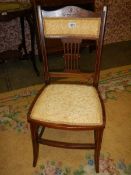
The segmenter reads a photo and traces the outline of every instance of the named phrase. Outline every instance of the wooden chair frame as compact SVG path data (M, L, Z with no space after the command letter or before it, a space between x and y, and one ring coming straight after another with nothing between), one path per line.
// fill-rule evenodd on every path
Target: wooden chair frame
M28 122L30 122L30 126L32 138L33 150L34 159L33 162L33 166L36 166L39 150L39 144L43 144L51 146L68 148L81 149L94 149L95 151L94 155L95 165L96 172L99 172L99 160L103 131L105 127L105 121L106 123L104 105L99 92L98 87L99 77L100 71L100 67L102 51L103 42L104 34L106 19L107 11L107 7L105 6L103 7L103 11L99 14L79 8L78 7L70 6L54 11L46 11L42 10L40 6L37 6L36 11L37 24L39 40L40 44L41 55L42 55L44 66L44 80L47 87L50 82L50 78L55 77L69 77L70 75L74 77L76 76L80 77L81 75L78 68L75 67L75 69L67 68L69 66L66 66L67 70L65 68L65 71L61 74L59 73L49 72L48 66L48 62L46 46L45 28L43 26L43 21L45 17L56 17L60 16L65 18L69 16L85 18L86 17L94 18L96 17L100 17L101 19L100 32L98 38L94 37L86 37L88 38L81 36L71 37L70 35L64 36L59 35L53 36L49 36L47 37L54 38L62 38L65 47L64 48L65 53L66 47L70 42L72 40L75 45L80 42L80 40L84 38L94 40L96 40L97 47L96 50L96 54L95 73L92 75L93 79L93 85L96 89L98 93L100 99L103 115L103 124L99 126L97 125L86 126L61 124L57 124L46 122L42 122L31 118L30 115L35 102L33 103L29 112L28 118ZM45 129L45 127L50 128L69 130L74 130L78 131L87 130L93 130L94 132L94 143L71 143L59 142L45 139L41 138L43 133ZM82 73L82 77L88 77L89 75L85 73ZM40 133L39 134L38 130L41 125L43 127ZM77 54L76 52L76 56L77 58L79 54L79 50ZM39 95L35 98L38 99ZM65 55L66 58L66 52L64 55Z

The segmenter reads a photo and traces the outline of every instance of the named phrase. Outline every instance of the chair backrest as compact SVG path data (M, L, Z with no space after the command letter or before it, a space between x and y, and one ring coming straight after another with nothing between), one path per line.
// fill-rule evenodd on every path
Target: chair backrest
M100 71L100 67L101 57L103 42L105 26L107 10L107 6L104 6L102 11L101 13L97 13L90 11L74 6L67 6L60 9L55 10L51 11L47 11L43 10L40 6L37 6L36 10L37 22L38 33L40 45L41 54L43 58L44 64L44 77L46 82L49 82L50 78L55 77L59 77L80 76L89 78L91 76L93 81L92 82L94 86L98 86L99 77ZM48 57L46 45L46 41L49 37L51 39L57 38L61 39L63 46L64 53L63 54L64 61L65 65L64 70L62 73L58 72L59 73L49 72L48 63ZM80 47L82 40L86 40L95 40L96 42L96 57L94 69L94 73L90 75L86 73L81 73L80 70L79 62L80 58Z

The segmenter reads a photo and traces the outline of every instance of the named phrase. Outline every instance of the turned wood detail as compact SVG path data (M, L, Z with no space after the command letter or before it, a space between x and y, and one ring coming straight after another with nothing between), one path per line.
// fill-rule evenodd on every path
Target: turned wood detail
M64 71L67 72L80 72L79 62L80 58L80 49L81 39L73 39L69 38L71 39L62 39L63 46L64 50L64 56L63 54L65 64Z

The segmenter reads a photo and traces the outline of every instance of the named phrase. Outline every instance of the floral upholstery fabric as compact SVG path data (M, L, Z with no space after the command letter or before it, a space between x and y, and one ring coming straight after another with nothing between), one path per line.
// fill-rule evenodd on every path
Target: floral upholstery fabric
M31 114L31 118L37 120L45 122L57 123L73 125L100 125L103 123L102 118L102 111L100 101L96 90L94 87L85 85L59 84L53 84L46 87L37 100L32 110Z

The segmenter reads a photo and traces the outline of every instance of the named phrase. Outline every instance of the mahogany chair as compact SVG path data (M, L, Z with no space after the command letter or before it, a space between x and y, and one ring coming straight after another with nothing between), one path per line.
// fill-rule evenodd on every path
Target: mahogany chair
M103 131L105 127L105 114L104 105L101 98L98 88L100 69L101 57L105 26L107 10L107 6L104 6L102 12L100 13L91 12L75 6L67 6L63 8L56 10L52 11L48 11L42 10L40 6L37 6L36 11L37 24L40 46L41 54L43 58L44 72L45 85L43 89L35 100L29 112L28 118L28 122L30 122L30 126L32 138L34 160L33 161L33 166L35 167L37 162L39 149L39 144L43 144L51 146L66 148L77 149L94 149L94 156L95 166L96 172L99 172L99 160L101 145L102 141ZM66 130L73 130L79 132L85 130L92 130L94 134L94 143L69 143L50 140L42 138L42 135L46 127L51 128ZM46 43L48 38L52 39L57 38L61 38L61 42L64 48L63 58L65 63L63 72L53 72L49 71L48 62L48 55L46 47ZM96 41L96 59L94 67L94 72L90 73L86 72L81 72L79 67L80 57L80 46L83 39L94 40ZM64 78L67 77L73 77L84 78L88 81L84 84L78 82L70 83L71 82L58 83L56 77ZM55 77L56 83L52 82Z

